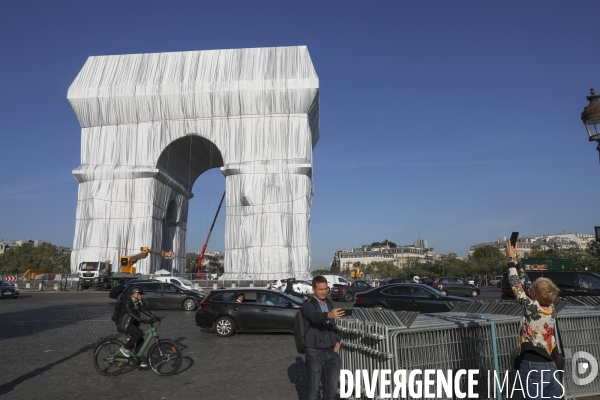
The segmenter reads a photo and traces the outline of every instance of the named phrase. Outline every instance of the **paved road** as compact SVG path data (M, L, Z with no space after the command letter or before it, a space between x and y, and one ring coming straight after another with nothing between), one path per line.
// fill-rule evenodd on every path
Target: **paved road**
M23 292L20 299L0 299L0 341L2 348L0 382L0 398L5 399L104 399L109 398L148 399L178 399L184 396L196 399L304 399L306 375L304 360L296 353L293 334L238 334L228 338L218 338L215 334L201 331L194 323L194 312L173 310L156 312L165 317L159 331L162 337L176 340L184 349L185 360L181 372L171 377L159 377L148 369L137 369L113 378L99 376L92 364L93 348L100 339L115 334L114 323L110 320L115 300L109 300L106 292Z

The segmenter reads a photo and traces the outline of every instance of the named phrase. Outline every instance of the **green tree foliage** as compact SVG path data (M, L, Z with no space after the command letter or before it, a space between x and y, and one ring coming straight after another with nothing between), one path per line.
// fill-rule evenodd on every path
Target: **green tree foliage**
M365 273L370 274L373 278L378 279L383 279L397 277L401 275L401 271L393 262L387 261L375 261L369 264L369 272L367 272L365 268Z
M188 255L186 258L186 265L185 269L186 273L196 273L197 263L199 256L195 255Z
M469 271L472 276L483 275L490 275L488 276L500 275L506 268L506 256L496 247L492 245L485 245L476 248L472 255L469 258L469 262L470 266Z
M17 247L9 249L0 257L0 273L5 274L21 274L30 269L52 270L56 273L70 273L70 253L64 253L59 251L56 246L49 243L43 243L36 247L27 244Z
M386 239L382 242L373 242L371 245L371 247L382 247L389 246L390 248L394 248L398 247L396 243L392 242L387 239Z
M316 270L312 270L311 273L314 276L321 275L325 275L330 274L330 271L326 269L318 269Z

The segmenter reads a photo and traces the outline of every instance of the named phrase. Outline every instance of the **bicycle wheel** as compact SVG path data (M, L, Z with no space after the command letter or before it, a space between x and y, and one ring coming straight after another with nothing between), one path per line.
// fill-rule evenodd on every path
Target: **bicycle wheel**
M98 345L94 351L94 366L99 373L106 376L112 376L117 375L125 370L128 364L127 362L119 361L113 361L112 356L119 351L123 344L120 340L112 339L111 340L107 340Z
M174 342L170 340L159 340L159 345L153 344L149 350L148 355L148 361L151 368L156 374L163 376L167 376L175 374L180 368L183 361L183 356L180 347Z

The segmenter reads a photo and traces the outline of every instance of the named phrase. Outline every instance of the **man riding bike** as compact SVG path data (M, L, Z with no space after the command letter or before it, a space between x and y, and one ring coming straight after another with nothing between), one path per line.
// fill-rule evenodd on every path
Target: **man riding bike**
M132 351L135 347L143 344L143 337L144 333L139 327L141 323L149 323L153 320L161 320L149 311L143 301L143 296L144 292L142 287L135 286L130 289L131 296L126 295L121 299L121 303L117 312L116 321L117 331L126 334L130 336L128 340L120 350L124 357L132 357ZM142 360L139 367L146 367L147 363ZM142 313L143 313L151 318L143 318Z

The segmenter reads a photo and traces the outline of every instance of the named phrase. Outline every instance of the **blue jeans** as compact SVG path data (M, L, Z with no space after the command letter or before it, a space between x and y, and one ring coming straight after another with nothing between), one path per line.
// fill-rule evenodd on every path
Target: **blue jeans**
M324 370L325 372L325 391L324 400L332 400L337 399L337 393L339 386L339 381L341 366L341 360L338 354L332 350L325 350L310 348L306 348L306 360L308 380L308 395L307 400L319 400L319 387Z
M526 400L527 399L560 399L561 395L563 394L564 390L559 383L559 373L554 374L557 370L554 363L541 363L537 362L521 361L519 372Z

